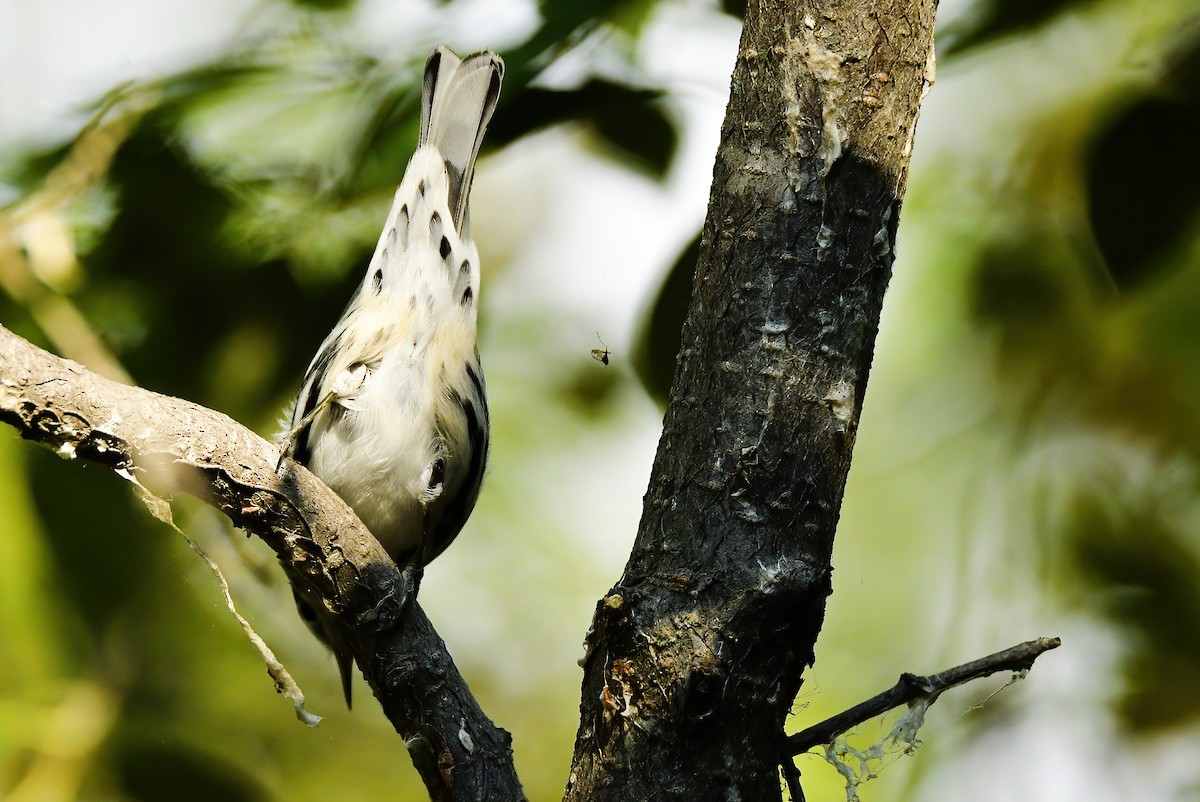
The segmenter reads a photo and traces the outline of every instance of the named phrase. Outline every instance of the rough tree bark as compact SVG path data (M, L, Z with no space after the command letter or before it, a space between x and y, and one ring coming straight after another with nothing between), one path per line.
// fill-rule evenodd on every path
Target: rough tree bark
M809 664L831 586L831 552L893 253L916 120L931 59L935 0L752 0L748 7L714 178L680 359L635 546L621 579L597 606L586 656L580 727L566 796L567 800L708 799L778 800L784 722Z

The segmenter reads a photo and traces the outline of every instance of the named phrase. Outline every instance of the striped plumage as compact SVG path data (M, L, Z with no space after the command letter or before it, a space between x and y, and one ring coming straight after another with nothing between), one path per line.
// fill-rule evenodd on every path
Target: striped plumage
M308 368L291 422L291 453L346 501L399 565L419 560L423 566L441 553L462 529L476 501L486 462L489 416L475 335L480 277L478 252L470 236L468 198L479 145L498 99L504 64L494 52L478 53L461 60L443 46L431 55L425 66L419 145L407 168L362 284ZM318 601L297 588L296 603L310 628L336 655L349 705L352 657L343 635Z

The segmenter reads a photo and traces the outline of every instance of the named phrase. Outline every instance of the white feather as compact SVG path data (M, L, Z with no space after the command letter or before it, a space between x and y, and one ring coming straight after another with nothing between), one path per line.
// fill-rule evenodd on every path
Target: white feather
M488 412L475 338L480 276L478 253L469 233L467 201L480 142L498 97L504 65L496 54L480 53L461 61L446 48L438 48L426 63L420 143L406 170L363 281L344 314L311 363L292 418L294 456L342 496L395 560L433 560L457 535L475 503L488 446ZM336 624L301 587L296 599L314 631L337 654L349 702L349 646Z

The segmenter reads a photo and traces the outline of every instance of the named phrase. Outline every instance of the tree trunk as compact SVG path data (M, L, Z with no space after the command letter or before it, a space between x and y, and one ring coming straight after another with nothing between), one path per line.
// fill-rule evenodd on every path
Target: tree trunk
M637 539L623 576L596 608L585 665L580 724L566 796L567 800L706 799L779 799L783 725L812 658L831 578L833 541L891 265L914 128L930 64L935 0L822 0L805 3L751 0L741 40L679 362Z

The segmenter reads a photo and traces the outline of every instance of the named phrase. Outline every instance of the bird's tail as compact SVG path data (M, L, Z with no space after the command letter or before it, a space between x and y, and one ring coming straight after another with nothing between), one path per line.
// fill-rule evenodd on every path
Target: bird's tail
M444 161L450 181L449 205L457 229L463 231L474 167L484 133L497 103L504 71L503 61L496 53L486 51L470 55L461 60L446 47L436 48L426 63L424 74L420 138L420 146L429 145L437 149Z

